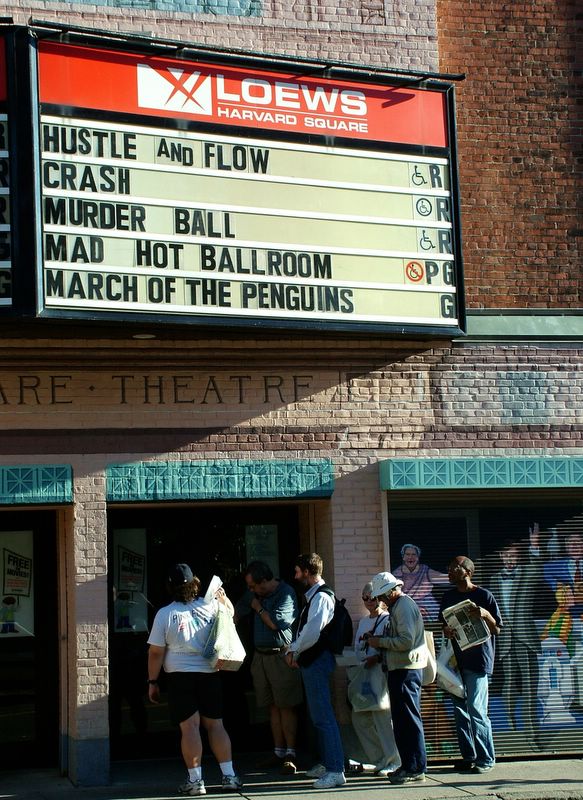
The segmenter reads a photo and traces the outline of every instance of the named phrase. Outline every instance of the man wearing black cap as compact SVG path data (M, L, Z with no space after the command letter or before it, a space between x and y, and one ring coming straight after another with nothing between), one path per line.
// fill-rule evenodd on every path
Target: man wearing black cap
M148 688L150 701L156 705L160 700L158 680L162 666L167 674L168 704L171 720L181 728L181 750L188 772L188 779L178 790L180 794L194 796L206 794L201 768L202 744L200 733L201 722L207 732L210 745L222 771L222 788L227 791L239 791L243 784L233 770L231 742L222 722L222 699L219 673L202 654L221 602L233 615L233 606L221 587L208 603L198 596L200 582L187 564L175 564L168 572L167 587L174 601L157 612L148 641L150 646L148 660Z

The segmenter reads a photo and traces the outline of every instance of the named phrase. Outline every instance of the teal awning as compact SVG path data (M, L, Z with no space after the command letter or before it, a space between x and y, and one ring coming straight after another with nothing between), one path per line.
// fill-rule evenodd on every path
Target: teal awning
M182 500L220 500L330 497L334 489L334 477L331 461L324 459L300 460L258 460L224 459L183 462L143 462L109 465L107 469L107 500L111 502Z
M505 457L390 459L380 463L380 485L382 490L463 489L536 488L583 487L583 458L573 457Z
M72 469L70 465L29 465L25 466L0 466L0 504L7 505L16 505L68 503L73 502L72 475Z

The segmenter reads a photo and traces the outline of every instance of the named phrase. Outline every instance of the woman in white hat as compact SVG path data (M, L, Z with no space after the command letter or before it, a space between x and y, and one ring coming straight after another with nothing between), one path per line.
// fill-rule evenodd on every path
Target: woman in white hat
M400 759L396 746L390 709L365 711L352 710L352 723L369 763L375 764L374 774L385 776L399 768ZM354 648L357 660L372 670L381 670L379 651L370 645L370 637L382 636L384 628L389 620L389 615L385 607L378 598L371 597L372 583L368 582L362 590L362 600L368 612L360 621L356 632Z

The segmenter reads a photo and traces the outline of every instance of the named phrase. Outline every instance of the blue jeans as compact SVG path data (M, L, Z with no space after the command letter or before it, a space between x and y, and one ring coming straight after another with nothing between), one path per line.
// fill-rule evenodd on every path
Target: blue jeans
M340 733L331 702L330 681L331 675L335 667L335 659L332 653L325 650L313 663L308 666L300 668L305 690L309 714L318 736L318 743L322 762L328 772L334 772L339 773L344 771L344 757Z
M483 673L478 673L462 668L461 673L466 692L466 697L462 698L452 695L457 733L461 755L464 760L474 762L479 766L492 766L495 762L495 754L491 724L488 714L488 698L489 676Z
M415 669L398 669L387 672L388 689L390 698L392 720L396 744L401 760L401 769L412 774L426 773L427 763L423 724L420 710L421 688L421 670Z

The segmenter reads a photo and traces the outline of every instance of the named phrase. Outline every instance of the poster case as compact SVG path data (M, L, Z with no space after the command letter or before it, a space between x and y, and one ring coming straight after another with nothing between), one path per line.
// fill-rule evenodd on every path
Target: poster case
M34 590L33 575L34 559L32 531L18 531L16 532L0 532L0 551L2 571L2 584L0 600L0 639L34 637Z

